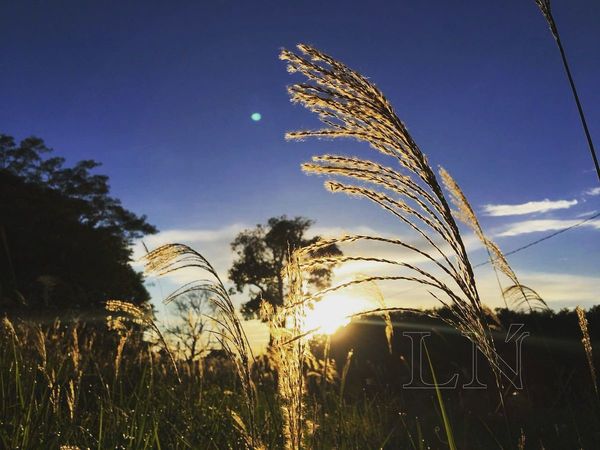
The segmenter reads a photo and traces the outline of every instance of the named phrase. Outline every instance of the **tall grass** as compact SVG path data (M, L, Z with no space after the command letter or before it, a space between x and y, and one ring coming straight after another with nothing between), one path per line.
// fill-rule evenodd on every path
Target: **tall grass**
M301 104L316 114L325 125L322 129L290 132L285 136L289 139L300 140L311 137L322 138L352 138L368 143L371 147L392 160L395 166L387 166L366 159L341 155L325 155L313 157L313 161L302 166L307 173L328 176L325 186L328 190L370 200L403 223L419 242L387 238L381 236L349 235L318 242L301 250L299 255L303 269L312 270L323 264L363 261L384 266L396 266L398 274L369 276L340 284L313 294L309 299L317 300L328 293L366 282L390 281L415 283L421 286L435 299L452 312L452 317L445 319L466 337L475 342L499 378L497 355L486 318L486 309L481 300L463 238L442 188L424 153L420 149L381 91L365 77L311 46L300 44L298 54L284 49L279 57L288 64L288 72L304 74L308 82L291 85L288 89L292 102ZM331 244L343 245L360 241L385 243L418 258L419 263L408 263L403 256L396 260L363 256L345 256L321 258L310 256L318 249ZM459 208L459 217L465 218L485 244L495 265L520 286L516 277L496 245L484 236L472 210L462 192L445 170L441 174Z
M586 356L594 389L597 397L598 395L598 389L595 366L594 363L592 349L591 340L588 328L588 324L587 319L585 315L585 311L579 306L577 306L576 311L579 326L582 333L582 342Z
M258 397L251 373L252 365L255 359L239 315L229 294L215 269L201 254L183 244L168 244L146 254L146 270L150 273L163 275L180 270L194 268L208 273L211 279L202 279L185 285L173 292L165 301L169 302L178 297L197 291L209 293L208 300L214 304L215 315L208 316L215 326L209 331L214 334L235 365L245 399L245 408L242 415L232 409L231 414L241 434L246 437L246 445L251 448L260 448L264 447L256 422L256 414L258 410ZM310 352L307 339L309 335L305 329L306 306L305 302L306 294L300 266L295 253L289 256L284 272L287 288L283 306L273 308L268 302L263 302L260 313L270 326L271 340L268 352L271 367L277 369L277 382L278 404L283 420L282 434L285 448L294 450L305 448L305 435L309 430L305 407L305 360Z
M235 410L230 411L239 430L245 438L249 447L254 448L263 448L256 421L257 403L257 395L255 385L251 375L251 365L255 359L239 315L229 294L217 272L207 259L196 251L182 244L167 244L150 252L145 256L146 262L146 272L153 274L163 275L190 268L199 269L210 277L186 284L169 295L165 301L167 303L177 298L198 291L209 294L208 300L214 305L215 315L207 317L214 322L215 328L211 331L234 363L241 384L245 402L244 416L240 416Z
M469 226L484 246L496 274L501 291L506 307L521 308L526 304L530 312L535 309L548 310L547 304L536 291L522 284L508 262L500 247L485 234L474 211L463 192L457 183L444 168L440 168L439 173L443 181L445 187L450 196L452 202L457 209L452 212L461 222ZM501 273L509 279L512 284L504 289L497 273Z
M600 167L592 139L584 112L576 87L558 29L552 10L551 0L535 0L536 3L547 22L557 45L561 58L565 72L567 76L573 97L577 107L582 126L599 181L600 179Z
M128 320L120 324L127 328L113 334L96 323L72 322L31 323L4 318L0 330L0 448L52 449L70 445L81 449L220 448L446 448L449 429L458 448L491 448L492 443L509 449L517 440L506 436L493 409L487 410L485 392L455 392L444 391L442 403L433 391L399 391L399 386L362 384L361 372L372 355L372 347L358 343L356 352L339 354L341 340L337 339L337 360L341 363L339 379L323 383L323 371L333 368L333 364L314 364L300 328L295 329L290 322L280 334L273 352L279 352L281 365L275 368L279 379L287 374L297 374L272 387L267 369L261 365L252 367L253 381L256 387L255 422L258 438L253 445L244 389L232 356L227 359L209 357L202 360L203 370L191 372L186 361L176 360L181 381L177 376L171 360L156 337L142 339L137 325ZM572 424L564 410L537 404L523 406L513 423L527 432L528 443L541 442L565 448L579 438L583 448L595 448L597 444L595 399L590 384L585 382L584 361L577 366L557 358L562 376L556 383L555 401L568 395L576 406ZM446 377L449 359L452 367L468 367L469 360L443 357L451 344L454 356L461 353L457 345L432 338L428 348L437 376ZM552 374L539 374L528 377L533 388L513 397L517 402L536 398L542 386L550 387L554 380ZM570 342L562 355L577 363L577 357L569 357L579 343L575 328ZM382 323L379 350L386 355ZM567 376L572 369L577 376L571 382ZM392 359L403 353L402 347L393 347L397 352ZM593 328L599 316L589 316ZM302 321L303 314L299 306L297 320ZM561 338L557 350L568 344ZM446 422L441 413L442 404L446 414ZM554 323L550 323L550 332L555 333ZM463 350L471 347L463 342Z
M244 448L247 437L235 427L235 422L229 411L240 409L245 397L232 375L233 366L224 361L206 361L202 383L197 374L180 371L180 381L170 359L163 350L141 339L137 330L124 343L98 325L61 322L38 324L4 318L0 330L0 449L57 449L63 446L95 449L116 448L129 449L176 448ZM279 442L277 431L279 421L276 415L260 422L260 427L270 447L277 447ZM176 364L186 367L181 361Z
M305 448L305 435L308 431L305 406L306 386L304 370L306 357L310 351L305 333L304 323L306 315L304 301L305 296L302 273L296 255L291 254L284 270L288 290L282 306L273 308L267 302L263 302L262 314L264 319L268 320L272 339L269 350L272 362L278 373L277 387L284 424L283 431L285 448L292 450Z
M448 447L452 450L456 450L457 448L454 438L452 428L444 403L440 388L439 387L435 373L434 367L426 345L424 347L426 356L431 373L440 411L445 432L446 432Z

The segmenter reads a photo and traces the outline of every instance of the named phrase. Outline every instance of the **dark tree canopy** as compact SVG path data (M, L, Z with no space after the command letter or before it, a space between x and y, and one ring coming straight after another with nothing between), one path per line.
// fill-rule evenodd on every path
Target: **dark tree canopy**
M118 298L140 304L149 299L142 277L131 268L131 242L135 239L157 231L146 220L146 216L138 216L124 208L119 200L109 195L108 177L90 172L101 164L92 160L80 161L72 167L64 167L64 158L47 156L51 151L40 138L26 138L17 145L11 136L0 135L0 304L5 307L18 303L32 307L57 309L98 307L109 298Z
M248 287L251 299L243 305L242 311L248 318L256 314L260 306L260 302L264 300L274 305L282 305L285 293L284 280L281 272L286 262L289 252L316 242L321 237L306 238L305 234L314 222L301 216L289 220L286 216L270 218L265 226L260 224L254 228L239 233L231 245L237 256L229 272L229 277L233 281L238 292L242 292ZM331 268L324 268L312 273L308 280L310 284L317 288L324 288L329 284L331 277ZM342 255L337 246L333 245L320 251L320 255Z

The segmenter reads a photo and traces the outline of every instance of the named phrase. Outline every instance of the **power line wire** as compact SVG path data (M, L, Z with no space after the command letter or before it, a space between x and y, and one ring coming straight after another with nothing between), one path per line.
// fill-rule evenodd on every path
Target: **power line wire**
M596 218L600 217L600 211L584 219L577 223L570 226L549 234L531 242L522 246L512 250L505 253L504 252L505 256L509 256L515 254L549 239L556 236L578 227ZM474 268L490 264L489 260L486 261L473 266Z
M551 238L571 230L580 226L596 218L600 217L600 212L597 212L577 223L570 226L549 234L531 242L522 246L505 253L503 254L506 256L512 255L534 246ZM485 261L471 266L474 268L482 267L492 263L489 259ZM418 289L421 286L414 286L406 289L402 291L402 294ZM445 278L449 278L447 275Z

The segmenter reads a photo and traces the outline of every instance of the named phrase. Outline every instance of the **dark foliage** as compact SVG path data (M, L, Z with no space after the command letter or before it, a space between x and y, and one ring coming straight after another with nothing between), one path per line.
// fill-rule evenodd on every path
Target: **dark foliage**
M86 309L98 307L108 298L118 298L139 304L150 299L141 276L130 267L132 240L157 231L143 216L138 216L124 208L119 200L109 195L108 177L90 173L101 164L91 160L80 161L72 167L64 167L64 159L59 157L43 157L51 151L40 138L26 138L17 145L12 137L0 134L0 300L3 308L26 306L37 311L43 310Z

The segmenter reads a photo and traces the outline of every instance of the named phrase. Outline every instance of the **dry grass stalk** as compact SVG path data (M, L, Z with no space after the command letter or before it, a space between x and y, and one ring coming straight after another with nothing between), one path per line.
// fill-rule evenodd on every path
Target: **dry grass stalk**
M284 445L286 449L296 450L304 447L307 430L307 423L305 415L305 402L306 386L304 374L305 365L310 352L306 336L311 334L305 330L306 304L303 300L307 297L304 291L302 272L296 252L290 256L284 269L284 273L288 290L282 307L275 309L268 302L263 302L261 306L261 317L268 319L272 340L269 350L270 356L278 373L277 387L279 396L279 401L284 423L283 429Z
M105 305L106 310L109 312L124 314L126 318L135 323L146 326L156 334L171 362L178 380L181 384L178 368L171 350L163 335L155 321L153 320L151 312L135 305L131 303L119 300L108 300ZM116 326L115 323L119 324L119 326L123 326L122 319L115 321L114 317L108 316L107 320L109 328Z
M80 352L79 345L79 340L78 327L76 323L72 329L72 337L69 355L70 355L73 366L74 372L78 373L81 372L81 367L80 367L82 356Z
M393 352L393 346L392 346L394 330L390 312L388 310L383 294L375 282L372 282L372 288L375 295L374 295L380 308L383 310L382 315L384 319L385 325L385 333L388 349L390 356ZM349 352L348 357L352 357L352 352ZM346 368L344 366L344 371Z
M340 383L340 390L339 392L340 402L342 402L348 373L350 368L353 356L354 350L350 349L347 354L345 363L342 371Z
M18 344L19 343L19 339L14 327L12 323L9 318L5 316L5 317L2 318L2 324L4 329L6 333L10 336L14 343Z
M59 408L60 404L61 392L61 385L57 381L57 376L54 368L47 372L46 373L46 377L48 385L50 392L49 398L53 412L57 415Z
M66 398L69 413L69 417L72 421L74 419L76 402L77 395L76 393L75 380L69 380Z
M558 32L557 27L552 14L550 0L535 0L535 1L547 22L549 26L554 38L558 40Z
M132 331L128 329L128 331L120 335L118 344L117 345L116 353L114 362L114 366L115 380L119 378L120 367L124 348L127 341L131 335Z
M75 412L79 391L81 379L83 372L81 365L82 356L80 350L79 345L78 324L75 324L72 329L71 338L71 344L69 353L73 367L73 375L69 382L67 393L67 403L70 419L73 420L75 416Z
M34 346L39 355L41 359L40 370L45 371L47 364L46 336L39 325L37 325L34 332L33 337Z
M441 178L453 204L457 209L453 211L454 215L462 222L471 228L486 249L488 256L497 275L498 271L508 277L512 284L508 288L503 289L499 277L498 281L507 309L509 303L514 307L519 308L526 304L531 312L534 309L549 309L545 301L532 289L526 286L522 285L498 245L485 235L477 217L466 197L456 182L444 168L440 168L439 173Z
M40 325L36 325L32 334L33 345L40 358L40 362L37 366L37 369L41 372L45 379L50 393L48 396L53 413L57 413L60 405L61 391L61 387L57 380L56 369L48 367L47 348L46 342L47 338ZM59 340L56 336L54 340Z
M177 271L190 268L198 269L209 274L210 279L200 279L182 286L170 294L163 302L168 303L179 297L196 292L204 292L208 294L208 298L215 308L215 314L205 316L214 323L215 327L209 330L234 362L245 400L246 414L245 432L244 436L251 448L263 448L256 422L255 416L257 404L257 395L255 386L251 376L251 365L254 360L254 356L239 316L229 294L217 272L207 259L202 255L184 244L166 244L146 254L144 258L146 262L145 268L147 273L154 274L160 276ZM242 416L237 415L240 421ZM236 417L232 416L235 422Z
M585 312L581 307L577 306L576 311L578 319L579 326L581 330L582 334L582 342L585 352L596 395L598 395L598 390L595 367L593 360L592 348L590 336L588 328L588 324Z
M314 294L310 300L321 298L324 294L360 283L375 281L408 281L420 284L440 303L450 308L454 316L447 320L464 335L477 344L498 375L497 357L475 281L472 268L460 233L439 183L427 160L383 94L363 76L314 48L306 45L298 45L300 55L283 49L280 58L288 63L288 72L301 72L309 81L288 87L292 101L303 105L317 114L326 127L318 130L290 132L285 136L289 139L320 138L353 138L366 142L372 147L395 161L404 172L370 161L354 157L326 155L313 158L313 162L302 165L305 172L352 180L357 185L330 179L324 184L328 190L369 199L393 215L412 230L422 243L419 247L400 240L387 239L375 236L347 236L315 244L304 249L300 254L302 267L308 269L326 261L311 258L310 254L327 243L340 244L365 240L385 242L413 253L451 278L452 286L440 280L439 275L416 264L377 258L361 258L374 263L394 265L408 273L400 275L368 277L339 285ZM341 263L357 258L341 257L335 261Z
M549 26L559 50L563 64L578 111L580 119L595 168L599 181L600 179L600 164L597 157L591 135L587 123L583 109L568 62L566 55L554 17L552 13L551 4L550 0L535 0Z

